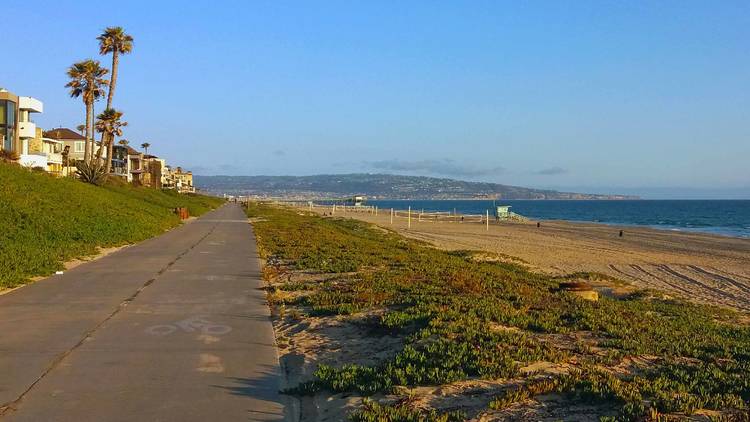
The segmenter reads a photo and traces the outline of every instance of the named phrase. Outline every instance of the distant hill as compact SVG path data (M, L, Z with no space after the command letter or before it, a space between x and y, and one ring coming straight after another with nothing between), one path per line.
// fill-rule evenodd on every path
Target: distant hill
M484 198L521 199L637 199L637 197L622 195L605 195L574 193L535 189L491 183L472 182L441 178L379 174L342 174L334 175L290 176L195 176L195 185L210 192L263 197L274 197L300 199L340 198L360 194L370 198L391 199L480 199Z

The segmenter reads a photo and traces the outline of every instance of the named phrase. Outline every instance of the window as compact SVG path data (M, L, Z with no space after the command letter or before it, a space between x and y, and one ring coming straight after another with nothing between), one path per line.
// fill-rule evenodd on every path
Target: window
M85 152L85 142L81 141L76 141L74 144L74 151L78 153L82 153Z
M0 100L0 140L2 140L2 144L0 144L0 148L10 151L14 149L16 115L16 106L15 102L7 100Z

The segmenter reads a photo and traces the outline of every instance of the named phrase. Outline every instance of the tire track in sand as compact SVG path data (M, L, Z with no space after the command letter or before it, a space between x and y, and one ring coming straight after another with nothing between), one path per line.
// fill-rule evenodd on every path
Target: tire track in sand
M679 284L674 283L662 277L660 277L648 271L639 265L631 264L630 267L637 271L641 272L663 284L672 288L672 289L687 295L689 296L693 293L685 288Z
M698 266L692 265L687 265L688 268L703 275L725 283L734 287L742 292L746 294L750 294L750 287L732 278L716 273L707 270Z
M746 304L746 300L738 297L732 293L708 285L699 280L693 278L683 274L670 267L669 265L663 264L655 265L655 267L664 272L680 279L688 283L703 288L706 292L710 292L710 296L719 299L731 299L739 308L747 309L747 306L739 306L739 304Z
M642 281L637 277L634 277L634 276L618 268L613 264L609 264L608 267L609 268L615 272L627 278L628 279L634 279L638 281Z

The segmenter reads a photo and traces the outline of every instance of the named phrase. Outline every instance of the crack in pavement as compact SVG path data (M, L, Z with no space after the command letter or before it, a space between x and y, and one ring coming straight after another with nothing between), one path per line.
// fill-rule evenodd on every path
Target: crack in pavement
M155 276L145 282L129 297L122 301L110 315L105 318L84 334L82 338L73 346L56 357L35 381L15 399L9 402L0 405L0 418L11 411L17 410L17 406L29 392L71 354L95 334L98 330L135 300L138 295L157 280L160 276L214 232L219 223L215 223L208 232L195 243L179 254L171 261L157 272Z

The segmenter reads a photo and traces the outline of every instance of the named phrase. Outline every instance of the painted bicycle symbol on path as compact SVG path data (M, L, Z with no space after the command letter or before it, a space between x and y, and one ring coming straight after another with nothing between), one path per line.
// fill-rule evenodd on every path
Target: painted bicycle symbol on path
M147 328L145 332L152 335L161 336L166 336L180 330L187 333L200 332L201 334L212 335L223 335L228 333L233 329L230 326L212 323L204 316L194 316L187 319L170 324L165 324L155 325Z

